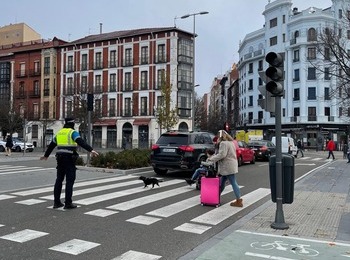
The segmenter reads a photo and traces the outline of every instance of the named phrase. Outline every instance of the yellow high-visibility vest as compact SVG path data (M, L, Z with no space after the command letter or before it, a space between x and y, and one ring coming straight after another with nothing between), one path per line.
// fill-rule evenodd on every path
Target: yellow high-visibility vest
M62 128L56 135L57 146L60 147L76 147L77 145L77 144L72 138L72 134L74 130L70 128Z

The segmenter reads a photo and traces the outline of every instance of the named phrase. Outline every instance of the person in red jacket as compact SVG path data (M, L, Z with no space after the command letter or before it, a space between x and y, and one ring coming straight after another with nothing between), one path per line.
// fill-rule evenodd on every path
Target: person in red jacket
M329 139L329 140L326 147L328 151L328 155L327 159L329 159L332 154L333 160L335 160L335 159L333 151L335 150L335 144L333 140L331 139Z

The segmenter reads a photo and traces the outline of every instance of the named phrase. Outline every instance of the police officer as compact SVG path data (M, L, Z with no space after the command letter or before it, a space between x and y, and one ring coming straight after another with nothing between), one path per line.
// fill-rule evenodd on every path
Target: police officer
M89 145L83 140L78 132L74 130L74 118L66 118L63 128L59 131L57 133L49 145L43 157L40 158L40 160L47 160L53 149L57 146L56 158L57 162L57 177L55 182L54 191L54 203L53 208L59 208L64 206L64 209L72 209L78 206L72 203L73 184L76 178L76 168L75 163L79 156L77 150L78 145L90 152L93 157L99 154ZM65 204L62 203L60 197L61 197L62 183L66 176Z

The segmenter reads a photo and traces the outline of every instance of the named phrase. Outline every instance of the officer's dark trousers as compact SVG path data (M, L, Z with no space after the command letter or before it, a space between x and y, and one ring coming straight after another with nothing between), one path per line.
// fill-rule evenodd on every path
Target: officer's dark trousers
M72 199L73 187L76 177L76 165L75 167L76 158L74 155L70 154L56 154L57 166L57 176L54 188L54 199L55 203L59 204L60 203L60 199L62 188L62 183L65 177L66 177L65 197L65 204L69 204L72 203Z

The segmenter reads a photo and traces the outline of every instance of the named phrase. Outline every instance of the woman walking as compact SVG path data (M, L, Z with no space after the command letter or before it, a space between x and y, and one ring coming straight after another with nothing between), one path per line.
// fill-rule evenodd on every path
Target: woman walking
M239 186L237 183L235 175L238 173L238 164L235 147L233 143L233 139L225 130L220 130L218 134L219 138L218 139L218 150L216 154L207 159L213 162L218 162L218 174L221 176L220 181L220 195L225 188L225 184L228 179L230 181L236 199L229 204L232 206L239 207L243 207L243 200L242 200Z

